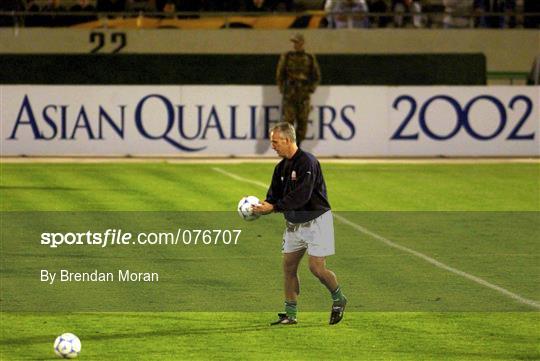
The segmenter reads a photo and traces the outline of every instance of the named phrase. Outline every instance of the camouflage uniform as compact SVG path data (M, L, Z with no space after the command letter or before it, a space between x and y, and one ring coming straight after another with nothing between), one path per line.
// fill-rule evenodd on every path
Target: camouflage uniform
M298 146L304 140L306 135L308 118L310 110L310 96L315 90L320 81L321 76L319 66L315 56L304 51L290 51L280 56L276 77L280 93L283 95L282 106L282 121L285 121L295 126Z

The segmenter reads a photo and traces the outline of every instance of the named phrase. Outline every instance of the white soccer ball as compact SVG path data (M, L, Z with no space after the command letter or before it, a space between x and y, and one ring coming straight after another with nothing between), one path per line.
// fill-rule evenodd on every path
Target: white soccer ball
M257 219L261 215L257 214L254 214L252 210L253 205L257 204L261 204L258 198L254 196L247 196L242 198L238 204L238 212L241 218L247 221L252 221Z
M78 337L71 333L64 333L56 338L54 345L54 350L55 354L61 358L66 358L71 359L76 358L79 354L81 350L81 343Z

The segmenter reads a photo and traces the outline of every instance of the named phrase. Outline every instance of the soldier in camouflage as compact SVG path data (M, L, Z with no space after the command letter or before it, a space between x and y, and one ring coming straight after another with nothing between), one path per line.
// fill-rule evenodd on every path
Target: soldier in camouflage
M298 146L304 140L306 135L308 118L310 110L310 96L315 90L321 79L320 70L318 63L314 55L305 52L304 47L304 38L302 34L296 34L290 39L294 45L294 50L281 55L277 68L276 77L279 90L283 97L282 104L282 120L292 124L296 129L296 137Z

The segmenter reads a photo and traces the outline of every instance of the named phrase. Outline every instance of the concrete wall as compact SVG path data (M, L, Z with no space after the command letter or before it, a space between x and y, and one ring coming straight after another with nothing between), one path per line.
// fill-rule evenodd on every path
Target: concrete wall
M120 29L98 30L74 29L6 28L0 30L0 53L87 53L99 46L99 36L90 41L90 34L94 32L103 32L104 45L97 51L107 53L115 50L121 42L119 36L112 42L112 33L125 33L126 45L119 51L134 53L173 53L278 54L291 48L287 39L295 31L289 30L193 30L157 29L124 30ZM429 53L485 53L488 71L508 71L525 72L529 71L534 57L540 53L540 32L535 30L502 30L460 29L452 30L380 29L358 30L304 30L308 50L318 54L329 54L344 53L348 54Z

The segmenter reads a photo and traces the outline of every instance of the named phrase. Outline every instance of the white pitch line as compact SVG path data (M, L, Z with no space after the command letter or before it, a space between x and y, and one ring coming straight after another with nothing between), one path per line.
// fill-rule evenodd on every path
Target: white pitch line
M215 167L211 168L215 171L227 176L231 178L242 182L247 183L253 184L264 188L267 189L268 185L258 181L248 179L237 175L226 171L220 168Z
M517 301L537 309L540 309L540 303L523 297L502 287L498 286L478 277L445 264L420 252L416 251L412 249L398 244L363 227L337 214L333 214L335 218L355 229L382 242L387 245L413 255L424 260L429 263L437 267L463 277L476 283L496 291Z
M343 223L348 225L356 230L377 240L389 246L420 258L436 267L458 275L485 287L489 288L506 296L520 303L527 305L536 309L540 309L540 303L536 301L525 298L504 288L489 282L481 278L455 268L447 265L437 260L422 253L396 243L357 224L340 215L333 213L334 217ZM256 185L266 189L268 185L258 181L248 179L243 177L226 171L220 168L213 167L213 170L234 179L239 181Z

